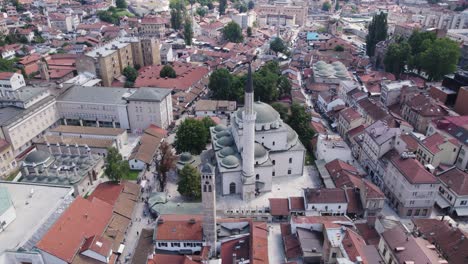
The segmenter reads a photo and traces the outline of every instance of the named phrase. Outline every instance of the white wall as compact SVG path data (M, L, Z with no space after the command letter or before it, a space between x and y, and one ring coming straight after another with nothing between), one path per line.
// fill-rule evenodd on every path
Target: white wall
M327 213L332 214L345 214L347 210L347 203L307 203L306 210L306 215L327 214Z
M130 169L133 170L141 170L145 169L146 165L145 163L141 161L136 159L133 159L128 161L129 163Z
M0 216L0 223L3 222L7 223L6 224L3 228L4 229L0 229L0 234L4 230L8 228L8 225L16 219L16 213L15 209L13 205L12 205L1 215Z
M186 250L192 250L192 252L198 251L202 251L201 250L203 244L202 241L166 241L156 240L155 245L156 245L156 249L163 250L175 251ZM192 246L184 245L184 243L192 243ZM172 244L174 243L179 243L180 245L181 246L176 246ZM167 246L161 245L161 243L167 243ZM198 244L198 246L193 246L194 242Z

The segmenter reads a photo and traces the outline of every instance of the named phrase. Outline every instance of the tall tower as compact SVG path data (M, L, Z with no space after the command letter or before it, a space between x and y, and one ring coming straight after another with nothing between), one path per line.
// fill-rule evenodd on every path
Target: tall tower
M203 235L207 245L210 246L210 256L216 256L217 249L216 246L216 234L217 236L216 227L216 193L215 188L216 184L214 171L212 166L208 163L204 163L201 167L201 175L202 200L203 210Z
M253 199L255 194L254 162L255 127L256 113L253 108L254 99L253 84L251 66L249 63L248 73L248 77L247 82L245 89L245 101L244 110L242 114L243 124L243 131L242 154L242 199L247 201Z

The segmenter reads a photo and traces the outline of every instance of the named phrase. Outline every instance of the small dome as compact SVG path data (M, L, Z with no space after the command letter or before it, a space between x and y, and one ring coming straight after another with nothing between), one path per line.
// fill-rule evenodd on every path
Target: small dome
M233 138L230 136L224 136L222 137L215 142L218 144L218 145L226 147L227 146L232 146L234 142Z
M223 147L219 153L220 153L220 156L224 157L235 154L236 151L231 147Z
M230 155L222 159L221 164L223 167L228 168L237 168L235 167L239 166L239 160L236 156Z
M204 174L211 174L213 173L213 169L211 165L207 163L203 164L201 168L201 172Z
M286 125L288 131L287 135L287 139L288 145L292 146L295 145L298 139L298 135L297 134L290 126Z
M192 157L191 153L187 152L183 152L180 156L179 160L184 163L185 163L191 160L192 158Z
M257 143L255 143L255 149L254 151L255 159L259 159L265 157L267 155L267 151L261 144Z
M224 136L229 136L231 135L229 131L225 130L221 131L216 133L216 138L218 138L218 139Z
M41 164L46 162L51 157L49 153L42 151L38 150L30 153L27 155L24 161L27 163L31 164L35 163L36 164Z
M220 132L226 130L227 128L226 126L222 124L219 124L215 126L214 129L216 132Z

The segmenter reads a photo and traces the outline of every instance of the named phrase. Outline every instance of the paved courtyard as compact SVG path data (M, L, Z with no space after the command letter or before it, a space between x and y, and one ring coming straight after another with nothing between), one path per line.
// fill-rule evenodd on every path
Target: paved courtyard
M302 196L302 190L305 188L312 188L320 186L321 182L318 172L313 166L306 166L304 169L304 175L293 177L283 177L273 178L272 191L260 195L251 201L246 201L242 200L239 194L224 196L220 195L219 187L217 185L217 207L218 211L223 211L227 209L256 208L267 207L269 204L268 198L286 198L290 196Z

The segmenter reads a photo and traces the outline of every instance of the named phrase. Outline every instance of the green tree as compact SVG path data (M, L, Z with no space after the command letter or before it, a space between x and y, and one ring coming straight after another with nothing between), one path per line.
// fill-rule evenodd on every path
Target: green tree
M331 3L327 1L323 3L322 6L322 10L325 11L329 11L331 8Z
M200 121L202 122L204 126L208 136L207 137L207 143L210 142L210 127L216 126L216 123L209 117L205 117Z
M254 90L255 96L261 101L266 102L270 102L274 101L278 98L279 94L278 84L279 76L279 64L275 61L270 61L264 65L261 69L253 74L253 78Z
M253 1L251 0L248 2L248 9L251 10L253 9L255 5Z
M240 12L238 13L242 13L247 12L248 9L246 5L245 4L245 3L238 2L237 4L237 8L236 9Z
M193 45L192 44L193 32L192 23L189 17L188 16L185 20L184 29L184 36L185 44L189 46Z
M343 52L344 51L344 47L340 45L338 45L334 47L334 50L338 52Z
M115 147L112 147L107 149L106 164L105 173L110 180L113 181L117 182L119 181L127 175L129 174L130 170L128 162L129 161L123 160L122 156L119 152Z
M125 0L116 0L115 3L117 8L124 9L128 8L127 7L127 4Z
M386 14L382 12L379 14L374 16L368 27L368 34L366 37L366 47L367 55L371 57L374 56L375 51L375 47L378 42L386 40L387 36L388 25L387 24L387 14Z
M276 102L271 104L271 105L280 115L281 119L285 122L287 122L288 116L288 107L284 105L285 104L278 102Z
M225 13L226 8L227 4L227 0L219 0L219 13L222 15L226 14Z
M310 125L310 115L306 112L306 108L296 103L293 103L291 107L291 113L287 121L293 130L295 130L302 144L308 148L310 146L310 142L313 136L314 136L314 132Z
M172 66L168 65L166 65L161 69L160 73L160 77L163 78L167 78L165 77L172 78L176 78L176 73Z
M223 37L226 40L230 42L239 43L243 41L243 39L242 30L238 24L232 21L231 21L222 29Z
M247 36L250 37L252 36L252 28L251 27L247 27L246 33L247 31Z
M128 67L125 67L122 73L126 77L127 81L134 83L138 76L138 72L135 68L131 66L126 66Z
M165 187L167 183L167 173L175 168L176 164L177 157L174 154L170 145L165 141L160 145L159 151L160 155L157 161L156 166L157 164L156 169L158 173L158 179L159 183L160 191L165 191Z
M221 68L214 70L210 77L208 87L211 90L213 99L222 100L230 100L239 101L243 94L243 85L240 85L240 83L237 79L240 77L233 76L226 68Z
M283 76L279 77L278 82L279 95L290 95L292 87L290 80L285 76L281 75Z
M171 17L170 19L171 23L171 27L175 30L178 30L182 28L183 23L185 15L185 1L183 0L174 0L170 1L170 13Z
M403 71L405 66L408 62L411 56L411 49L410 45L406 42L399 43L394 43L389 46L384 59L385 70L394 74L398 78Z
M178 183L177 190L180 194L193 200L201 200L201 175L199 171L195 168L189 164L186 164L183 168L178 174L179 179Z
M0 72L15 72L16 70L14 66L14 60L8 60L0 58Z
M285 51L286 47L283 40L279 37L276 37L270 44L270 49L276 53L276 54L280 52L283 53Z
M196 12L200 17L204 17L205 16L207 12L205 8L203 7L198 7L196 11Z
M183 121L178 128L176 134L174 143L177 153L188 152L197 155L201 153L205 149L207 140L209 136L203 122L192 118L188 118Z
M447 38L437 38L428 49L421 54L421 67L428 76L430 81L440 80L447 74L454 72L461 54L460 49L457 43Z

